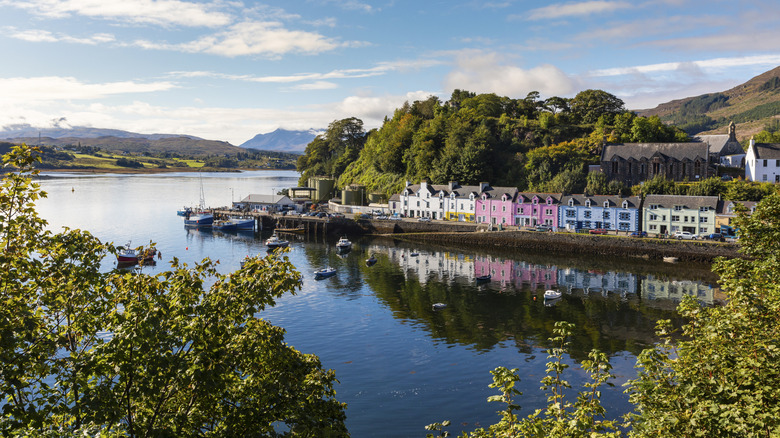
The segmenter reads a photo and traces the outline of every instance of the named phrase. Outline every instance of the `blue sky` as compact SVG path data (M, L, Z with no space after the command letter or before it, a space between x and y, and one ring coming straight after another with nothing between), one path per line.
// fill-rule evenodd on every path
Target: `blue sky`
M603 89L622 98L630 109L648 108L673 99L725 90L780 65L780 2L772 1L668 0L642 1L404 1L316 0L283 2L154 0L0 0L0 127L15 124L77 126L122 129L136 132L187 134L239 144L256 135L277 129L322 129L335 119L359 117L367 128L379 127L384 118L405 102L436 95L445 102L455 88L518 98L538 90L543 98L554 96L573 97L577 92L591 88Z

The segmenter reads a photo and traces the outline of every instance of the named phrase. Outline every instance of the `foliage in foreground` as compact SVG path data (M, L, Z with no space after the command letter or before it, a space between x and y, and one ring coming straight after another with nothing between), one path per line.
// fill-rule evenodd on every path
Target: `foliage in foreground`
M151 277L142 273L102 272L101 260L117 250L83 231L66 229L56 234L45 230L46 222L35 214L34 201L45 195L32 183L34 151L22 145L3 157L3 164L19 170L5 176L0 191L0 389L3 398L0 416L0 435L5 436L318 436L346 436L344 405L335 400L333 370L323 370L317 356L303 354L284 343L284 331L257 317L257 312L274 304L276 299L299 288L300 276L284 256L249 260L240 271L227 275L218 274L215 262L206 259L192 268L174 259L170 270Z

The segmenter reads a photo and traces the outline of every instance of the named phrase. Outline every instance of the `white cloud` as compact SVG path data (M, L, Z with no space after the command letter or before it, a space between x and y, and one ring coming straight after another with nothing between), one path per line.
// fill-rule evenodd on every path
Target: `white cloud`
M55 18L65 18L75 15L126 22L165 25L174 25L192 27L213 27L224 26L232 21L231 15L219 11L223 6L222 2L197 3L177 0L124 0L120 1L102 0L28 0L26 1L7 1L2 4L23 9L37 15Z
M324 81L318 81L314 82L297 85L290 88L296 90L301 90L305 91L310 90L319 90L334 89L338 88L338 85L332 82Z
M0 103L11 105L34 102L52 102L64 100L78 100L99 99L114 95L137 93L144 93L168 90L174 88L174 84L167 82L140 83L129 81L111 82L92 84L88 84L71 77L33 77L29 78L18 77L0 79Z
M21 40L31 42L63 42L81 44L94 45L111 42L115 41L115 37L111 34L103 33L94 34L88 37L77 37L61 34L55 34L46 30L18 30L10 28L5 30L10 37Z
M555 4L535 9L530 10L527 16L518 17L520 18L524 17L528 20L535 20L556 19L573 16L583 16L611 12L619 9L623 9L632 7L630 3L619 1L588 1L584 2L563 4Z
M487 53L474 50L469 50L458 53L455 69L445 77L445 87L450 90L455 89L461 89L479 93L494 93L511 97L525 97L529 91L537 91L546 96L559 95L567 95L575 90L575 81L555 66L549 65L542 65L528 69L505 64L501 56L495 53Z
M652 64L647 65L612 68L592 71L586 75L594 77L617 76L666 72L688 69L692 67L703 70L713 70L749 66L760 66L773 67L780 64L780 54L769 54L752 56L725 58L717 58L706 60L701 60L682 62L675 62Z

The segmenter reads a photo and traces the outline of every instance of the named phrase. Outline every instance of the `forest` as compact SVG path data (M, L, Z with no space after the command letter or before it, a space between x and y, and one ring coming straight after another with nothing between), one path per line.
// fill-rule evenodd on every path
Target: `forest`
M532 92L520 99L455 90L448 101L442 102L435 96L403 105L377 129L366 132L360 119L348 118L332 122L326 131L311 142L296 163L304 187L309 176L329 176L338 180L338 187L354 184L365 185L369 191L388 195L399 192L405 181L426 180L436 185L454 181L464 184L490 183L495 186L512 186L523 190L553 192L582 192L587 184L587 165L598 164L603 142L674 142L689 141L688 135L678 128L664 124L658 116L640 117L626 109L623 100L607 92L593 89L580 92L573 98L552 97L541 100L539 92ZM627 188L614 186L610 189L619 193Z

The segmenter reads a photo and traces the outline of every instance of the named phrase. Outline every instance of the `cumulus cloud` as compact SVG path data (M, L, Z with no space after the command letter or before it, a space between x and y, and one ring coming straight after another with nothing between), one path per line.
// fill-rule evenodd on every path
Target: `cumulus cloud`
M38 102L50 102L64 100L80 100L99 99L114 95L137 93L145 93L168 90L176 87L170 82L159 82L141 83L129 81L109 82L92 84L84 83L72 77L15 77L0 80L0 103L14 105L21 103Z
M29 0L25 1L4 1L3 4L26 10L36 15L55 18L65 18L75 15L126 22L165 25L172 25L192 27L214 27L223 26L231 22L232 18L229 14L219 11L223 6L222 2L201 2L197 3L177 0L127 0L117 1L95 0Z
M631 3L619 1L588 1L584 2L563 4L555 4L535 9L530 10L525 18L528 20L534 20L557 19L576 16L584 16L605 13L632 7Z
M455 69L447 75L444 81L446 89L462 89L479 93L494 93L514 97L524 97L528 92L537 91L546 96L559 95L566 95L575 90L575 81L558 68L548 64L526 69L505 63L501 56L495 53L487 53L474 50L461 52L457 57Z

